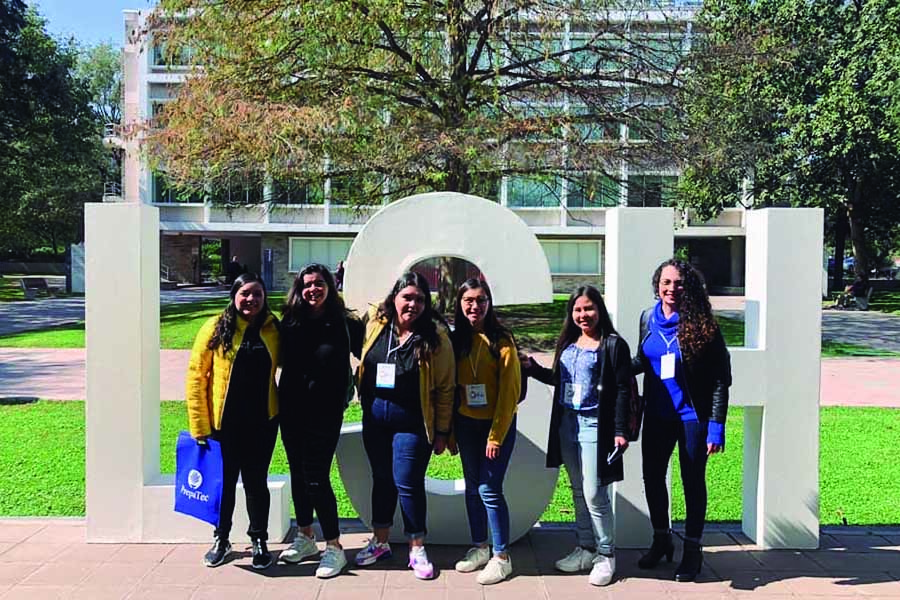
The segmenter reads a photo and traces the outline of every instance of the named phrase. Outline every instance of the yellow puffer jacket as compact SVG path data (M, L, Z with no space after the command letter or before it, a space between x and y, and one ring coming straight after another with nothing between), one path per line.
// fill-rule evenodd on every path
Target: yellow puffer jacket
M220 430L234 360L248 323L242 318L237 319L231 350L226 355L220 345L216 350L210 350L208 346L219 318L218 314L206 321L198 333L194 343L186 377L186 401L191 435L194 439L211 435L213 429ZM270 419L278 415L278 397L275 380L275 374L278 363L279 342L276 321L273 315L269 314L260 331L260 336L269 353L272 362L269 385L268 410Z
M456 381L456 370L454 353L446 327L437 323L439 345L428 361L419 361L420 399L427 437L430 443L434 443L435 432L450 433ZM363 380L364 359L369 350L387 324L385 320L377 318L377 308L372 308L366 316L365 334L357 377L358 388Z

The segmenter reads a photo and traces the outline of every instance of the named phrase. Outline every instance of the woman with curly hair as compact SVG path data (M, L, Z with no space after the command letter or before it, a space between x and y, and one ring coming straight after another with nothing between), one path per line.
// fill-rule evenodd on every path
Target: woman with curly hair
M230 537L238 477L242 478L250 524L247 532L252 542L252 568L267 569L274 561L267 547L267 529L270 504L267 477L277 435L278 398L275 377L279 359L279 338L278 323L268 307L263 281L256 274L244 273L235 278L230 291L230 302L223 312L207 320L198 333L193 346L186 378L186 402L191 436L200 444L211 438L220 442L223 462L223 482L219 521L214 533L214 544L204 557L204 565L213 568L224 563L231 551Z
M671 258L661 264L653 274L652 285L658 303L642 312L640 323L640 342L633 366L635 373L644 373L644 394L646 401L642 443L643 475L653 531L653 545L638 562L639 568L654 568L664 555L670 563L674 552L669 520L669 501L665 479L671 455L677 443L686 510L683 558L675 573L675 581L693 581L701 570L702 558L701 538L705 521L707 498L705 475L708 456L724 450L728 391L731 381L730 356L713 313L702 275L687 262Z

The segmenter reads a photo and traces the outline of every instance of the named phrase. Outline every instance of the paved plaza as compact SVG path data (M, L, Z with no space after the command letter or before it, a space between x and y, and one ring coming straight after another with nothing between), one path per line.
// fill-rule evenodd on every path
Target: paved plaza
M435 600L508 599L524 600L625 599L633 600L682 599L701 600L749 597L772 600L841 598L876 599L900 598L900 529L886 529L873 533L841 528L823 531L821 549L814 551L761 551L735 530L719 530L706 534L705 565L698 583L677 583L670 580L675 563L644 572L636 568L639 550L617 551L617 579L607 589L589 586L586 574L569 575L556 572L552 564L574 546L574 534L560 526L538 527L510 548L516 576L500 584L484 588L475 582L475 574L458 574L451 568L465 548L429 545L429 555L440 571L434 581L417 581L405 566L403 545L394 545L394 559L370 568L353 568L335 579L324 581L314 578L315 562L275 566L259 573L250 568L249 552L242 540L235 538L236 558L214 570L200 565L206 545L86 544L83 520L7 520L0 520L0 600L38 600L62 598L93 600L117 599L314 600L427 598ZM343 542L350 559L364 544L366 537L355 520L343 522ZM281 550L286 544L272 543L272 550Z

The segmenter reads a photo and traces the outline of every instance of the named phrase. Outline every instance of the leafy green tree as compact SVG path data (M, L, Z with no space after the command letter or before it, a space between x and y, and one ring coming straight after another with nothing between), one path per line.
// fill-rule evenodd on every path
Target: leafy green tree
M154 33L166 40L173 60L189 55L202 67L166 108L153 153L171 178L183 185L229 185L234 178L291 180L315 187L330 177L333 203L374 204L422 191L445 190L492 195L501 176L527 176L556 196L562 178L591 205L609 204L611 195L602 193L602 174L615 180L623 161L636 165L664 161L658 133L677 80L686 28L684 20L649 24L640 17L654 3L601 0L428 0L424 1L370 0L299 2L291 0L162 0L163 15L191 15L182 19L158 19ZM642 134L623 142L619 132L623 122Z
M48 246L58 253L68 244L82 239L83 205L85 201L101 199L104 170L108 168L101 142L100 125L90 105L91 98L87 85L74 75L78 53L73 44L61 44L46 33L44 20L35 11L26 11L20 6L7 14L17 14L17 19L4 20L3 57L7 68L3 70L2 95L10 101L2 118L2 153L0 157L0 179L4 184L0 190L0 249L25 256L36 247ZM6 2L2 9L15 5Z
M835 241L836 265L842 265L845 237L849 235L858 272L870 269L873 249L895 234L900 214L900 111L898 101L900 11L893 0L857 0L849 2L826 0L708 0L699 15L698 27L701 31L691 58L691 72L679 94L687 142L683 145L686 166L681 188L683 201L708 216L726 206L742 203L748 207L782 205L824 207ZM837 266L837 286L841 285L841 268Z

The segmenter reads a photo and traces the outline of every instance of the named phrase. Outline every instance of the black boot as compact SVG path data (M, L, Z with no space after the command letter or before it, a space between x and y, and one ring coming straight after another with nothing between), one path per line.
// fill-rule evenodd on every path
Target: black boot
M259 570L265 569L272 565L274 561L272 554L268 551L266 541L261 539L252 539L252 568Z
M671 532L666 532L662 533L655 532L653 536L653 542L648 552L639 559L638 564L639 568L644 569L650 569L656 566L664 555L670 564L673 560L674 548Z
M694 581L701 571L702 563L702 546L697 542L685 539L684 544L682 560L675 573L675 580L681 582L687 582Z

